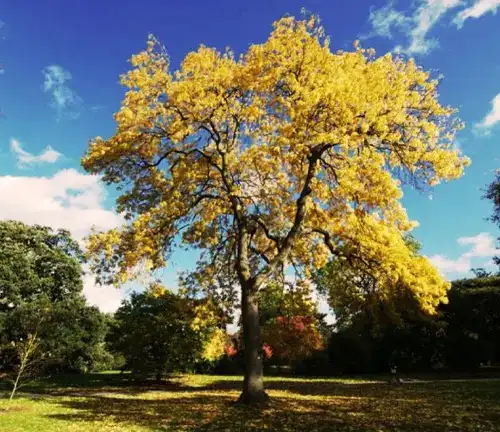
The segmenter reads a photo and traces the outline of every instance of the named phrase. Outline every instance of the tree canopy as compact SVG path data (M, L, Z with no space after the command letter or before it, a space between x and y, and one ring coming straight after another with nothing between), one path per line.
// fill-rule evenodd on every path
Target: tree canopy
M9 371L15 368L19 359L16 353L16 344L27 340L28 335L36 332L38 338L36 355L44 356L46 361L44 367L85 371L94 368L107 356L103 346L107 329L106 320L97 308L88 306L82 293L82 251L66 230L54 231L48 227L35 225L31 226L15 221L0 221L0 369Z
M114 322L109 337L111 349L123 355L126 361L125 367L145 376L155 375L158 380L167 373L190 370L199 360L214 361L224 354L225 335L218 328L219 321L207 302L194 302L170 291L155 283L144 293L133 293L129 300L125 300L114 316Z
M379 325L396 324L401 313L419 313L419 305L411 288L405 285L405 281L398 281L392 286L385 286L371 274L370 270L356 262L339 259L335 257L322 268L315 272L313 279L320 294L325 295L337 321L337 327L350 326L358 315L371 315L371 327L374 331ZM421 245L411 234L406 234L404 239L409 251L416 257L421 257L420 253Z
M115 119L118 125L113 137L93 139L81 163L89 172L102 174L104 181L119 186L118 208L127 221L121 228L91 235L88 249L102 280L122 282L134 276L136 265L145 262L152 268L163 268L177 245L203 249L193 280L205 287L231 290L238 282L242 289L242 310L247 368L244 383L244 400L263 395L260 371L257 293L271 277L291 264L306 279L314 268L324 266L331 255L357 262L388 288L403 280L424 310L431 311L445 298L449 285L426 258L412 254L402 236L415 226L400 203L403 183L423 189L460 176L469 161L453 148L454 132L461 127L454 110L438 103L438 81L412 61L388 54L380 57L356 44L353 52L333 51L316 16L300 21L288 16L276 22L268 40L254 45L237 58L229 49L222 53L203 45L186 55L178 71L171 71L166 50L152 37L145 51L131 57L132 69L120 79L128 90Z
M15 221L0 221L0 312L18 307L25 302L29 302L46 296L49 302L60 301L81 293L82 287L82 272L81 265L83 258L83 253L78 245L64 229L53 232L50 228L36 225L31 226Z
M492 202L493 206L493 211L490 220L494 223L500 228L500 168L496 173L494 180L489 184L486 190L484 197ZM495 263L500 267L500 255L493 258Z
M319 329L322 316L317 312L317 304L310 296L309 286L302 284L283 284L274 282L259 293L260 324L262 328L262 341L271 357L267 363L292 365L308 357L323 346L323 341Z

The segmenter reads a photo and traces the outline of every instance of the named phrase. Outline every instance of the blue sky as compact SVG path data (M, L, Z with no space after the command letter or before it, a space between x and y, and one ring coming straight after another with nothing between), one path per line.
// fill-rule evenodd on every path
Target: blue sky
M119 75L128 70L127 58L145 47L148 33L154 33L166 46L175 68L182 58L201 43L222 49L227 46L240 53L251 44L265 40L274 21L287 13L299 16L302 7L320 16L335 49L349 49L355 39L361 39L364 46L375 48L379 54L397 50L414 57L425 67L445 76L440 91L441 102L458 107L467 127L458 136L457 145L473 160L463 179L438 186L430 195L407 190L403 201L411 217L421 223L415 234L423 243L424 251L449 278L466 276L471 267L488 266L494 251L494 239L499 233L485 218L491 211L490 203L481 200L481 190L493 177L494 170L500 167L500 43L500 0L431 0L397 1L333 0L288 1L270 0L238 1L100 0L1 0L0 5L0 62L3 66L0 82L0 108L5 117L0 120L0 217L69 228L77 238L82 238L93 224L102 229L115 227L121 220L113 211L113 198L96 178L85 174L78 165L90 137L112 135L114 128L113 114L119 107L125 91L118 84ZM123 292L94 287L89 276L85 289L90 301L109 311L118 305ZM165 272L165 279L174 285L176 269L191 264L190 254L176 254L174 266Z

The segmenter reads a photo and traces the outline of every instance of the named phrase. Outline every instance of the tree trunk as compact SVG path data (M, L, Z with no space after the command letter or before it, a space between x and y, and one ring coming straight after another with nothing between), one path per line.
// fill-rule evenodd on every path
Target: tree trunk
M17 375L13 385L13 388L10 394L9 400L12 400L14 397L17 390L21 374L22 374L22 371L17 374Z
M261 354L260 331L258 303L256 291L252 285L248 284L247 286L242 286L242 317L243 331L245 372L242 393L239 398L239 402L246 404L265 404L270 398L264 390L263 379L263 364Z
M163 378L163 375L161 371L157 371L155 375L155 379L157 383L161 383Z

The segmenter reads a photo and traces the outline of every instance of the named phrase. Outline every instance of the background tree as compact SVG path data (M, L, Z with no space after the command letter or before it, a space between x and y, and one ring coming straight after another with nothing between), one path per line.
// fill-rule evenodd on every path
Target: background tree
M52 303L62 301L80 295L82 290L82 268L83 254L77 243L71 239L69 232L62 230L54 232L49 228L36 225L31 226L15 221L0 221L0 311L9 311L25 303L44 297Z
M446 323L446 342L444 355L446 364L451 370L472 370L477 368L481 365L492 366L500 364L500 276L490 276L492 275L454 281L449 296L450 302L440 308L442 318Z
M201 355L201 359L205 366L212 367L224 354L227 341L226 325L227 317L225 311L217 301L212 298L205 298L203 299L190 299L191 303L194 304L194 318L190 325L192 329L198 332L202 339L203 343Z
M309 286L300 283L296 285L273 282L264 290L259 293L260 324L262 328L262 344L268 346L272 355L269 363L289 366L295 365L323 347L322 335L319 330L320 319L315 302L311 299Z
M134 372L145 376L154 375L159 382L166 373L190 370L199 358L204 348L205 336L193 322L195 318L194 306L190 301L165 289L159 289L157 284L144 293L133 293L129 300L125 300L120 308L116 311L114 323L109 336L112 349L122 354L126 361L125 367L130 369Z
M494 180L489 184L483 197L493 202L493 212L490 218L490 220L500 227L500 169L496 171ZM493 258L495 263L499 266L499 274L500 272L500 255Z
M61 230L54 232L49 227L30 226L14 221L0 221L0 370L11 371L19 366L20 357L14 354L19 341L27 341L30 334L35 334L33 320L41 310L50 310L37 326L37 352L50 354L50 361L44 361L44 368L49 367L53 370L70 370L85 371L95 369L105 356L104 341L107 329L104 316L95 308L87 306L85 299L82 294L81 266L83 255L77 243L72 240L68 232Z
M322 339L317 327L314 317L297 315L290 318L284 316L280 316L270 322L263 328L262 339L270 348L272 353L273 359L278 359L280 364L292 365L296 364L300 361L312 355L315 351L319 351L323 346Z
M449 285L425 257L415 257L404 243L403 234L413 227L400 203L402 181L422 188L459 177L468 161L453 149L454 132L460 127L452 109L438 104L437 82L413 62L389 55L378 57L356 45L355 52L331 52L330 43L315 16L300 22L289 16L277 22L267 42L253 45L240 57L203 46L186 56L177 72L171 73L166 50L151 37L146 50L131 58L133 69L121 78L128 91L116 116L117 130L110 139L94 138L81 163L90 172L103 174L104 181L119 186L118 210L128 221L119 229L91 235L88 246L101 280L120 283L132 277L137 264L145 261L153 268L163 267L178 243L204 250L190 281L197 287L225 292L234 301L234 287L240 286L246 368L241 401L251 403L268 399L263 387L258 301L258 291L291 263L305 279L313 267L324 267L330 255L341 256L367 267L382 286L393 286L395 281L403 280L425 310L432 311L446 295Z
M433 316L414 313L404 304L393 303L390 308L379 307L377 314L373 315L373 309L364 309L347 324L342 325L332 336L328 349L333 370L337 372L350 373L370 373L387 372L389 362L397 365L399 369L406 372L442 369L459 372L475 370L482 366L498 366L500 362L500 317L499 310L500 294L500 277L490 275L454 281L449 292L449 302L438 307L438 313ZM397 316L396 321L392 318L382 318L387 310L391 311L389 317Z
M379 281L365 267L343 260L333 259L324 267L314 274L314 278L319 292L325 295L337 319L336 326L337 331L332 337L329 348L331 360L335 370L353 373L366 372L386 372L392 364L404 370L421 369L428 370L431 362L437 362L438 351L437 346L441 329L444 323L421 310L418 300L413 292L400 281L392 286L381 286ZM412 235L405 235L405 243L416 258L420 256L421 245Z
M400 313L409 313L420 314L419 303L409 287L403 286L401 281L391 286L382 286L380 281L371 273L370 269L358 262L345 260L338 258L334 258L322 268L314 273L313 278L319 293L325 296L336 318L336 327L341 328L351 325L357 316L363 316L362 320L370 319L374 330L379 326L396 324ZM408 249L416 258L422 258L420 254L421 245L412 235L406 234L404 239Z

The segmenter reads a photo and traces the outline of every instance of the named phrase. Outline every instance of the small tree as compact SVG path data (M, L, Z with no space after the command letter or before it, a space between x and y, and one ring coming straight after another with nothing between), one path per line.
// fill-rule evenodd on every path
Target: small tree
M262 343L273 353L269 360L275 363L289 365L295 364L308 357L323 347L323 341L319 329L319 315L317 311L317 305L310 296L309 286L302 283L294 284L290 283L282 284L274 282L259 294L259 307L261 315Z
M192 328L192 324L194 317L194 309L188 300L166 290L159 290L157 284L154 288L142 293L134 293L129 300L125 300L115 314L114 324L109 337L110 343L113 350L122 354L126 360L126 367L137 373L147 376L154 375L159 382L165 374L170 372L187 370L194 365L203 349L204 338L202 333Z
M33 334L29 333L25 341L22 340L18 342L11 342L19 359L19 364L15 370L15 377L13 380L13 387L9 399L12 400L21 384L21 379L24 379L27 375L32 374L35 368L41 358L37 358L40 345L38 330L38 327ZM39 324L41 324L40 320Z
M323 348L323 342L315 321L314 317L308 316L296 316L289 318L283 316L279 316L263 328L262 338L272 351L272 357L279 359L280 363L291 365L310 356L315 352Z
M120 110L116 115L117 131L110 139L94 138L82 163L89 172L103 174L104 181L119 185L118 209L127 221L122 228L90 236L88 247L101 280L121 283L134 276L133 269L144 260L154 268L162 268L178 244L205 250L191 278L184 281L197 288L226 293L233 300L235 286L241 289L241 310L245 350L245 372L241 402L250 403L268 400L263 387L258 292L291 263L305 279L313 268L323 267L331 255L360 263L387 287L400 280L417 295L421 307L432 312L446 295L449 285L427 259L412 255L402 237L413 225L400 203L402 182L424 189L460 176L469 160L453 149L454 132L461 127L452 109L438 104L437 81L412 61L388 54L379 58L356 44L354 52L331 52L330 43L316 17L300 21L288 16L278 21L267 41L253 45L240 57L203 46L187 55L178 71L171 73L166 50L151 37L146 50L131 58L133 69L121 78L128 90Z
M51 319L51 314L50 305L46 302L38 302L36 306L32 304L28 306L21 307L15 311L13 318L15 322L23 324L15 340L11 340L8 346L1 346L0 351L4 355L10 355L12 391L9 399L12 400L20 387L27 384L32 380L42 375L47 364L46 362L51 358L51 353L45 350L43 343L44 327Z

